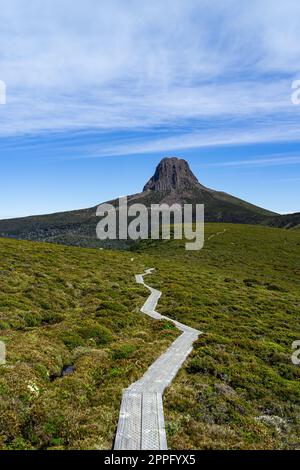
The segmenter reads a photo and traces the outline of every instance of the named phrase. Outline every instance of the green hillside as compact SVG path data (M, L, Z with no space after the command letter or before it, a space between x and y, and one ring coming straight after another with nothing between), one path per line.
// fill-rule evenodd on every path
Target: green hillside
M73 211L14 219L0 220L0 237L13 238L32 241L53 243L87 248L126 249L132 247L132 241L122 240L99 240L96 236L96 228L100 218L96 216L96 206L91 208ZM277 226L282 223L282 216L277 216L273 213L225 193L196 187L191 190L182 192L170 191L147 191L128 197L128 204L144 204L148 209L154 204L161 204L166 203L170 205L175 203L186 204L192 204L194 209L200 203L205 205L205 220L210 223L217 222L266 225L270 224ZM118 200L108 201L117 208L119 204Z
M299 212L297 213L289 214L285 215L277 216L269 218L267 222L268 225L281 228L292 229L300 229L300 214Z
M131 252L122 252L77 248L4 239L0 240L0 340L7 342L7 366L0 366L0 449L107 449L112 447L119 413L121 390L137 379L179 333L169 323L152 320L138 312L148 294L144 288L135 284L134 275L149 267L156 267L156 272L147 278L148 283L159 288L163 294L157 307L160 312L203 331L192 354L165 395L164 404L169 446L174 449L247 449L300 448L300 367L291 363L292 341L300 339L299 313L300 309L300 233L267 227L230 224L206 224L206 246L199 252L185 252L183 241L143 241ZM67 364L75 366L75 373L61 378L55 378Z
M300 367L291 363L292 342L300 339L300 232L260 227L224 224L206 224L206 244L200 252L186 252L182 241L159 242L143 241L139 248L142 258L157 268L156 274L151 277L151 285L164 291L158 307L160 312L204 332L197 343L193 353L166 394L164 402L169 442L174 449L265 449L300 448Z
M0 449L108 449L112 446L118 419L122 389L139 378L148 367L168 346L179 333L166 322L154 322L138 312L148 293L134 282L134 274L144 268L135 266L131 259L131 254L72 248L2 239L0 243L0 340L5 341L7 349L7 365L0 367ZM63 378L55 378L66 365L75 365L76 372Z

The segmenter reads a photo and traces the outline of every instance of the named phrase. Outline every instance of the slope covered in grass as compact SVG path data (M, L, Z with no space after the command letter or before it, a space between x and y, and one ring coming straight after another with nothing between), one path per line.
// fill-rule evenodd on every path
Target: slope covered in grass
M7 364L0 367L0 449L108 449L112 447L119 413L122 389L139 378L148 367L167 347L179 333L166 322L156 322L138 312L148 294L145 289L135 284L134 274L142 272L145 266L131 261L132 254L64 247L28 242L0 239L0 340L5 342L7 349ZM74 365L76 369L73 374L56 379L65 365Z
M182 241L157 242L151 241L141 242L138 248L142 260L158 269L148 282L163 291L158 307L160 312L198 329L204 332L195 346L194 351L165 395L164 403L169 443L174 449L265 449L300 448L300 367L291 363L292 342L300 339L300 232L244 225L208 224L206 228L206 244L200 252L186 252Z
M93 250L0 239L0 339L7 344L8 364L0 367L0 449L92 449L111 448L118 419L122 389L137 379L179 333L169 324L153 321L138 312L148 293L143 287L136 285L133 276L147 267L156 267L156 272L146 281L163 292L158 307L160 312L204 332L186 363L165 395L164 405L169 445L175 449L249 449L300 448L300 367L291 363L292 341L299 341L300 232L244 225L207 224L205 248L198 252L186 252L182 241L141 241L134 253ZM64 365L75 365L76 373L54 380Z

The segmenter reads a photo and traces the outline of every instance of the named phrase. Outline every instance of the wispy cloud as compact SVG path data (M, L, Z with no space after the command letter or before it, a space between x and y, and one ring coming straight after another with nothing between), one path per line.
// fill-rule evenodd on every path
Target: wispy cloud
M1 0L0 54L1 58L0 78L7 83L7 105L0 108L0 136L93 129L104 131L136 129L153 129L163 126L178 130L178 136L154 141L133 142L122 146L113 143L99 152L94 148L90 154L102 156L105 152L110 155L139 151L175 149L186 147L235 142L296 139L300 140L296 127L299 121L300 110L290 103L291 80L297 76L300 60L300 31L298 23L300 4L296 1L253 0L250 5L239 0L196 0L189 2L170 0L148 2L112 0L87 0L83 3L66 0L27 0Z
M201 167L225 167L256 166L254 167L264 166L299 165L300 163L300 155L294 156L286 155L286 154L284 155L277 155L273 157L269 158L256 158L244 160L225 161L221 162L211 163L202 164Z
M221 122L217 128L206 128L201 131L197 131L186 133L179 130L175 135L156 138L152 135L151 137L147 136L132 138L118 142L114 142L102 143L100 147L97 143L90 145L86 145L82 148L75 147L70 149L72 157L65 157L72 159L93 158L110 157L126 155L144 155L152 153L167 153L191 149L201 149L209 147L243 145L259 143L274 142L284 142L300 140L300 131L297 126L287 126L283 125L279 128L270 126L263 125L255 127L255 125L245 125L238 128L232 127L230 133ZM212 166L220 164L217 163L211 163Z

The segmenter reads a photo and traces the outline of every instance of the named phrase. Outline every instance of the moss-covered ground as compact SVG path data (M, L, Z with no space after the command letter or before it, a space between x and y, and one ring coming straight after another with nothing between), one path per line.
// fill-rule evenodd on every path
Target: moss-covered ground
M0 243L0 338L7 346L7 365L0 367L0 449L108 449L112 447L118 418L122 389L137 379L179 333L166 322L157 322L138 313L149 292L134 282L134 275L149 267L156 267L155 273L147 278L147 282L163 291L158 308L160 312L203 331L192 353L165 395L164 406L169 445L174 449L300 449L300 367L291 363L292 341L300 339L300 232L246 225L207 224L205 248L198 252L186 251L182 241L143 241L130 253L67 247L2 239ZM75 365L75 373L53 380L64 365Z
M204 332L195 346L194 351L165 395L164 403L169 443L173 449L300 449L300 367L291 363L292 342L300 339L300 232L244 225L208 224L206 228L206 241L203 249L197 252L185 251L183 241L156 242L150 241L141 242L139 248L142 258L158 269L148 282L164 292L157 309L162 313L194 327Z
M135 283L134 275L139 269L131 259L131 253L120 253L0 239L0 340L5 341L7 352L7 364L0 367L0 449L108 449L112 447L119 413L122 390L138 379L149 366L168 346L179 333L166 322L156 322L138 312L148 294L146 290ZM76 370L72 375L54 379L65 365L74 365Z

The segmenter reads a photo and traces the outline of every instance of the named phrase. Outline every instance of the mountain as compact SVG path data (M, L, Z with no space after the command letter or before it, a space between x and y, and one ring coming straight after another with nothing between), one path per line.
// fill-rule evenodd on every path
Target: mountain
M198 181L197 179L190 169L188 164L185 160L174 157L172 158L164 158L158 165L154 174L144 187L143 192L149 191L157 191L161 192L166 191L174 191L178 193L185 190L191 190L195 188L205 188Z
M267 224L273 227L289 229L300 229L300 212L295 213L283 215L279 215L274 217L272 217L268 220Z
M154 174L146 184L142 192L128 197L128 204L141 203L149 207L154 203L205 204L205 222L221 222L251 224L260 224L277 226L281 224L282 216L256 206L223 192L210 189L199 183L186 161L175 157L163 159L158 165ZM101 241L96 238L96 226L100 219L96 215L96 206L91 208L47 215L5 220L0 221L0 236L28 240L42 241L89 247L109 247L128 248L128 241ZM118 200L108 201L116 207Z
M165 158L159 163L153 176L144 187L143 192L138 195L139 202L144 199L147 206L150 201L172 204L177 203L182 204L187 203L194 204L201 203L205 205L205 220L209 222L253 223L262 223L266 218L277 215L269 211L256 206L223 192L210 189L200 184L196 177L192 172L188 164L185 160L172 157L170 158Z

